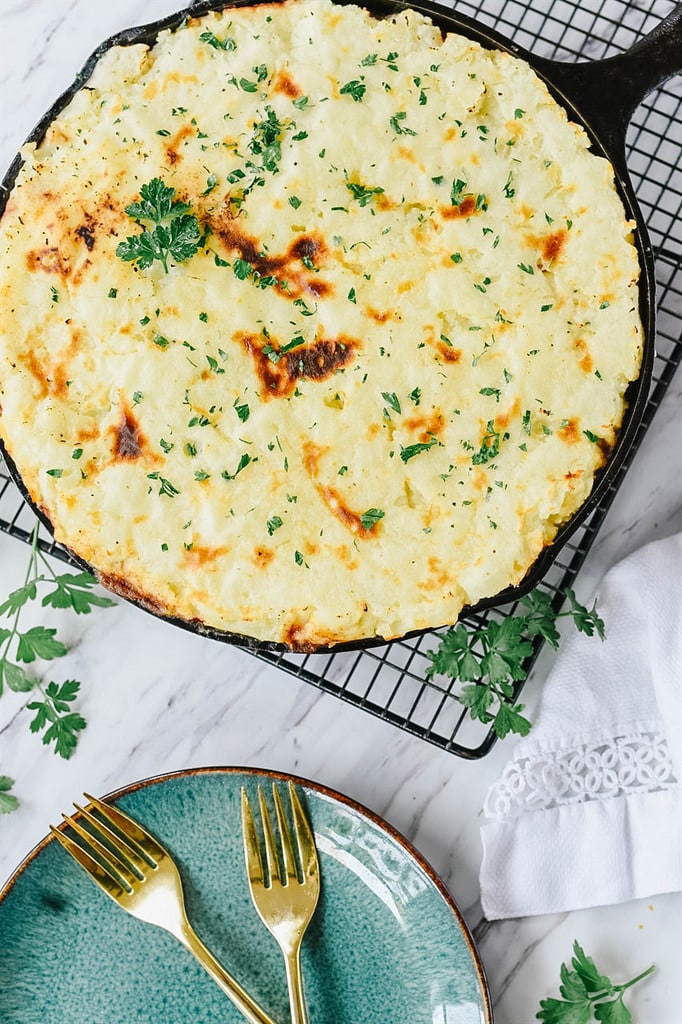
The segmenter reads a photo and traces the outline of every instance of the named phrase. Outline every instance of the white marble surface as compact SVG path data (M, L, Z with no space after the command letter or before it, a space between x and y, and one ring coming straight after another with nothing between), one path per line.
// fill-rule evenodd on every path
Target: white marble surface
M481 920L478 880L480 857L479 824L484 793L513 752L513 739L496 745L483 761L468 763L408 735L240 651L185 633L121 602L117 608L82 617L49 615L71 647L69 654L48 668L47 678L78 678L84 683L79 708L89 722L72 761L54 758L29 731L24 697L6 692L0 702L0 773L14 776L21 809L0 820L0 883L84 789L101 794L149 775L198 765L247 765L294 772L339 790L379 813L411 840L445 881L478 938L493 997L497 1024L526 1024L534 1019L540 999L558 992L558 969L576 937L606 972L623 981L655 961L657 972L630 995L637 1024L677 1024L681 1018L680 957L682 898L678 895L572 913L489 924ZM4 170L30 129L103 38L125 26L152 20L178 8L179 0L117 0L112 4L81 0L0 0L0 166ZM599 536L578 582L579 593L587 595L606 568L641 544L682 529L681 378L678 374ZM22 583L28 549L0 532L0 594ZM524 693L531 716L552 659L545 651Z

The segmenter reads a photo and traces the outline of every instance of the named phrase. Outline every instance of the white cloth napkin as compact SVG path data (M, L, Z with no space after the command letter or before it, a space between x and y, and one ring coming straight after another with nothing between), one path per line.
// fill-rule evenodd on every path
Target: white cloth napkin
M605 642L574 632L564 636L554 667L545 685L532 731L517 747L503 774L487 793L481 832L484 853L480 873L482 908L488 920L555 912L619 902L682 889L681 799L682 759L682 533L650 544L622 561L605 575L598 596L598 611L607 626Z

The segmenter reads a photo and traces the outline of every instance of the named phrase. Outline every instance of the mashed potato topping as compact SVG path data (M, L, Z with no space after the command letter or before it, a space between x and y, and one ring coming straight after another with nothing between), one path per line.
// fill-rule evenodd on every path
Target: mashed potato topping
M638 259L609 163L589 152L589 142L525 62L440 30L411 10L384 20L328 0L289 0L192 17L154 44L111 48L38 145L30 144L0 225L0 433L33 501L49 516L57 538L94 567L104 584L160 613L303 650L375 636L387 638L456 621L462 608L520 581L559 526L584 502L623 417L626 384L639 374ZM154 222L143 207L150 190L161 197Z

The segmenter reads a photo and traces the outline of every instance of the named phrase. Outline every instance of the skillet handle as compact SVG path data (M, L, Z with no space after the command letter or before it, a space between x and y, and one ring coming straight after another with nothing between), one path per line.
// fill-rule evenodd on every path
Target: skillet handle
M533 61L540 71L544 71L550 83L556 85L566 98L578 111L603 142L606 150L618 156L624 149L627 127L636 107L652 90L682 69L682 3L677 3L673 11L647 35L624 53L602 60L573 64L540 58Z

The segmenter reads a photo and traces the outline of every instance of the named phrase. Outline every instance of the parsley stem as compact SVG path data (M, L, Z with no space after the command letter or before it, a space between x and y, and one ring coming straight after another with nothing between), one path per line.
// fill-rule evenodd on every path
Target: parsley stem
M615 991L622 992L636 984L652 973L655 969L655 965L653 963L648 969L626 983L619 985L613 986Z
M39 527L39 523L37 519L31 535L31 553L23 586L26 587L31 580L36 583L41 581L43 577L37 576L36 556ZM18 627L21 610L24 601L15 612L10 634L5 640L4 649L0 655L0 661L4 661L8 653L13 640L16 636L18 632Z
M38 549L38 556L44 564L50 573L50 574L54 580L57 580L57 575L49 561L41 550ZM44 580L44 577L39 578Z

